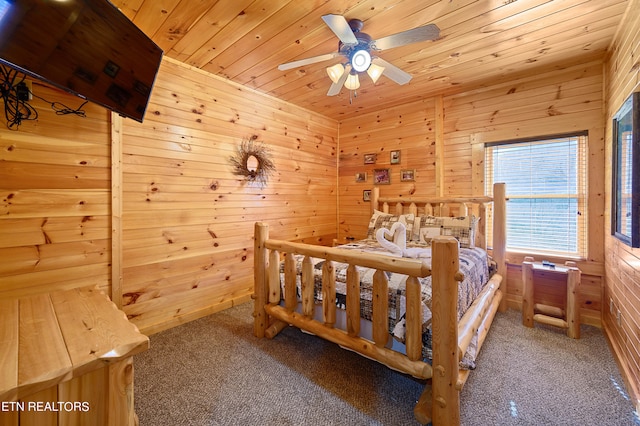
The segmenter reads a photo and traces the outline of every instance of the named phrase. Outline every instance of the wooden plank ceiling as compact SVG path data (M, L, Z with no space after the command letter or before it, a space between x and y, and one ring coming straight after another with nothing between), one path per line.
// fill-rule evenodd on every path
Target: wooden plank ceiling
M628 0L426 0L111 0L114 4L159 45L169 57L335 119L350 118L360 113L371 112L439 94L448 95L594 60L601 60L606 53L628 4ZM375 85L364 73L356 98L344 87L339 95L330 97L326 95L331 83L325 68L342 60L338 58L285 71L278 70L278 64L337 51L338 39L321 18L327 14L341 14L347 19L357 18L364 22L363 31L375 39L434 22L440 29L440 37L434 41L425 41L378 52L379 56L414 76L409 83L401 86L383 75Z

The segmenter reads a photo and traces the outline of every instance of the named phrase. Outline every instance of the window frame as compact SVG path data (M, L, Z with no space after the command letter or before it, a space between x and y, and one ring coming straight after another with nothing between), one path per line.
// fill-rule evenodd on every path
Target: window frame
M548 250L531 247L509 247L509 238L507 238L507 251L514 253L545 255L553 258L584 259L588 257L588 244L589 240L588 229L589 223L587 215L588 211L588 189L587 184L588 178L587 174L588 166L588 131L576 131L576 132L539 136L491 142L484 143L484 157L485 193L490 194L494 179L494 170L493 159L490 157L494 147L520 144L551 142L558 139L578 138L577 152L576 191L575 195L569 193L564 197L558 194L550 196L539 194L516 195L510 194L509 183L506 187L508 200L523 199L531 199L552 198L577 200L577 211L581 217L577 220L576 233L576 239L577 247L575 252L556 250Z

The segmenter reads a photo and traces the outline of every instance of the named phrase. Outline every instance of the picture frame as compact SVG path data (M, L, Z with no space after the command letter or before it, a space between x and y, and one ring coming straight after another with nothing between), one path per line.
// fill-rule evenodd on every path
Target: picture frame
M371 190L363 190L363 201L368 202L372 201L371 200Z
M401 151L399 150L395 150L390 152L390 164L400 164L401 155Z
M358 183L363 183L367 181L367 173L365 172L359 172L355 174L355 182Z
M613 133L612 138L612 197L611 220L611 233L622 242L632 247L640 247L640 97L640 93L636 92L629 96L614 116L612 126Z
M375 164L377 159L377 154L373 153L369 153L371 154L364 154L364 164Z
M404 169L400 171L400 180L403 182L411 181L415 181L415 174L416 170L414 169Z
M390 184L390 169L386 168L384 169L374 169L374 184Z

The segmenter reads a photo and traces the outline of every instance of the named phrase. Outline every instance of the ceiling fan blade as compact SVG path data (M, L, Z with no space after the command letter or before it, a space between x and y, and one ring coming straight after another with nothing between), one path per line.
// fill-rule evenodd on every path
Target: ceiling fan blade
M413 78L410 74L404 71L392 64L386 61L381 58L377 57L371 62L377 65L381 66L385 68L382 74L395 82L400 85L403 85L409 82Z
M278 69L282 71L302 66L324 61L332 59L341 55L337 52L333 52L335 53L330 53L313 57L308 58L282 64L278 66Z
M384 50L409 44L423 41L434 40L439 37L440 31L437 25L433 24L429 24L420 27L387 36L374 41L373 44L377 50Z
M357 44L358 42L353 32L346 19L341 15L330 14L322 16L322 18L329 27L344 44Z
M333 83L330 87L328 93L327 91L327 96L334 96L340 93L340 91L345 82L348 77L351 70L351 67L348 65L345 66L345 70L344 72L338 81L339 82Z

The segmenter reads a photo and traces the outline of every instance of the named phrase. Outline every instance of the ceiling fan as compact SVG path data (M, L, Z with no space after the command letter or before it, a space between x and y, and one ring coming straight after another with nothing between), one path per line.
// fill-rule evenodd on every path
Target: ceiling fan
M408 83L411 79L411 75L376 55L379 51L423 41L434 40L439 37L440 29L434 24L429 24L374 40L367 34L362 32L363 21L356 19L347 20L341 15L329 14L321 17L324 21L340 40L338 50L339 51L282 64L277 67L281 71L328 60L343 56L348 61L344 63L339 63L327 68L327 72L333 83L326 94L329 96L337 95L343 85L350 90L355 90L360 86L358 74L366 71L375 83L382 74L400 85Z

